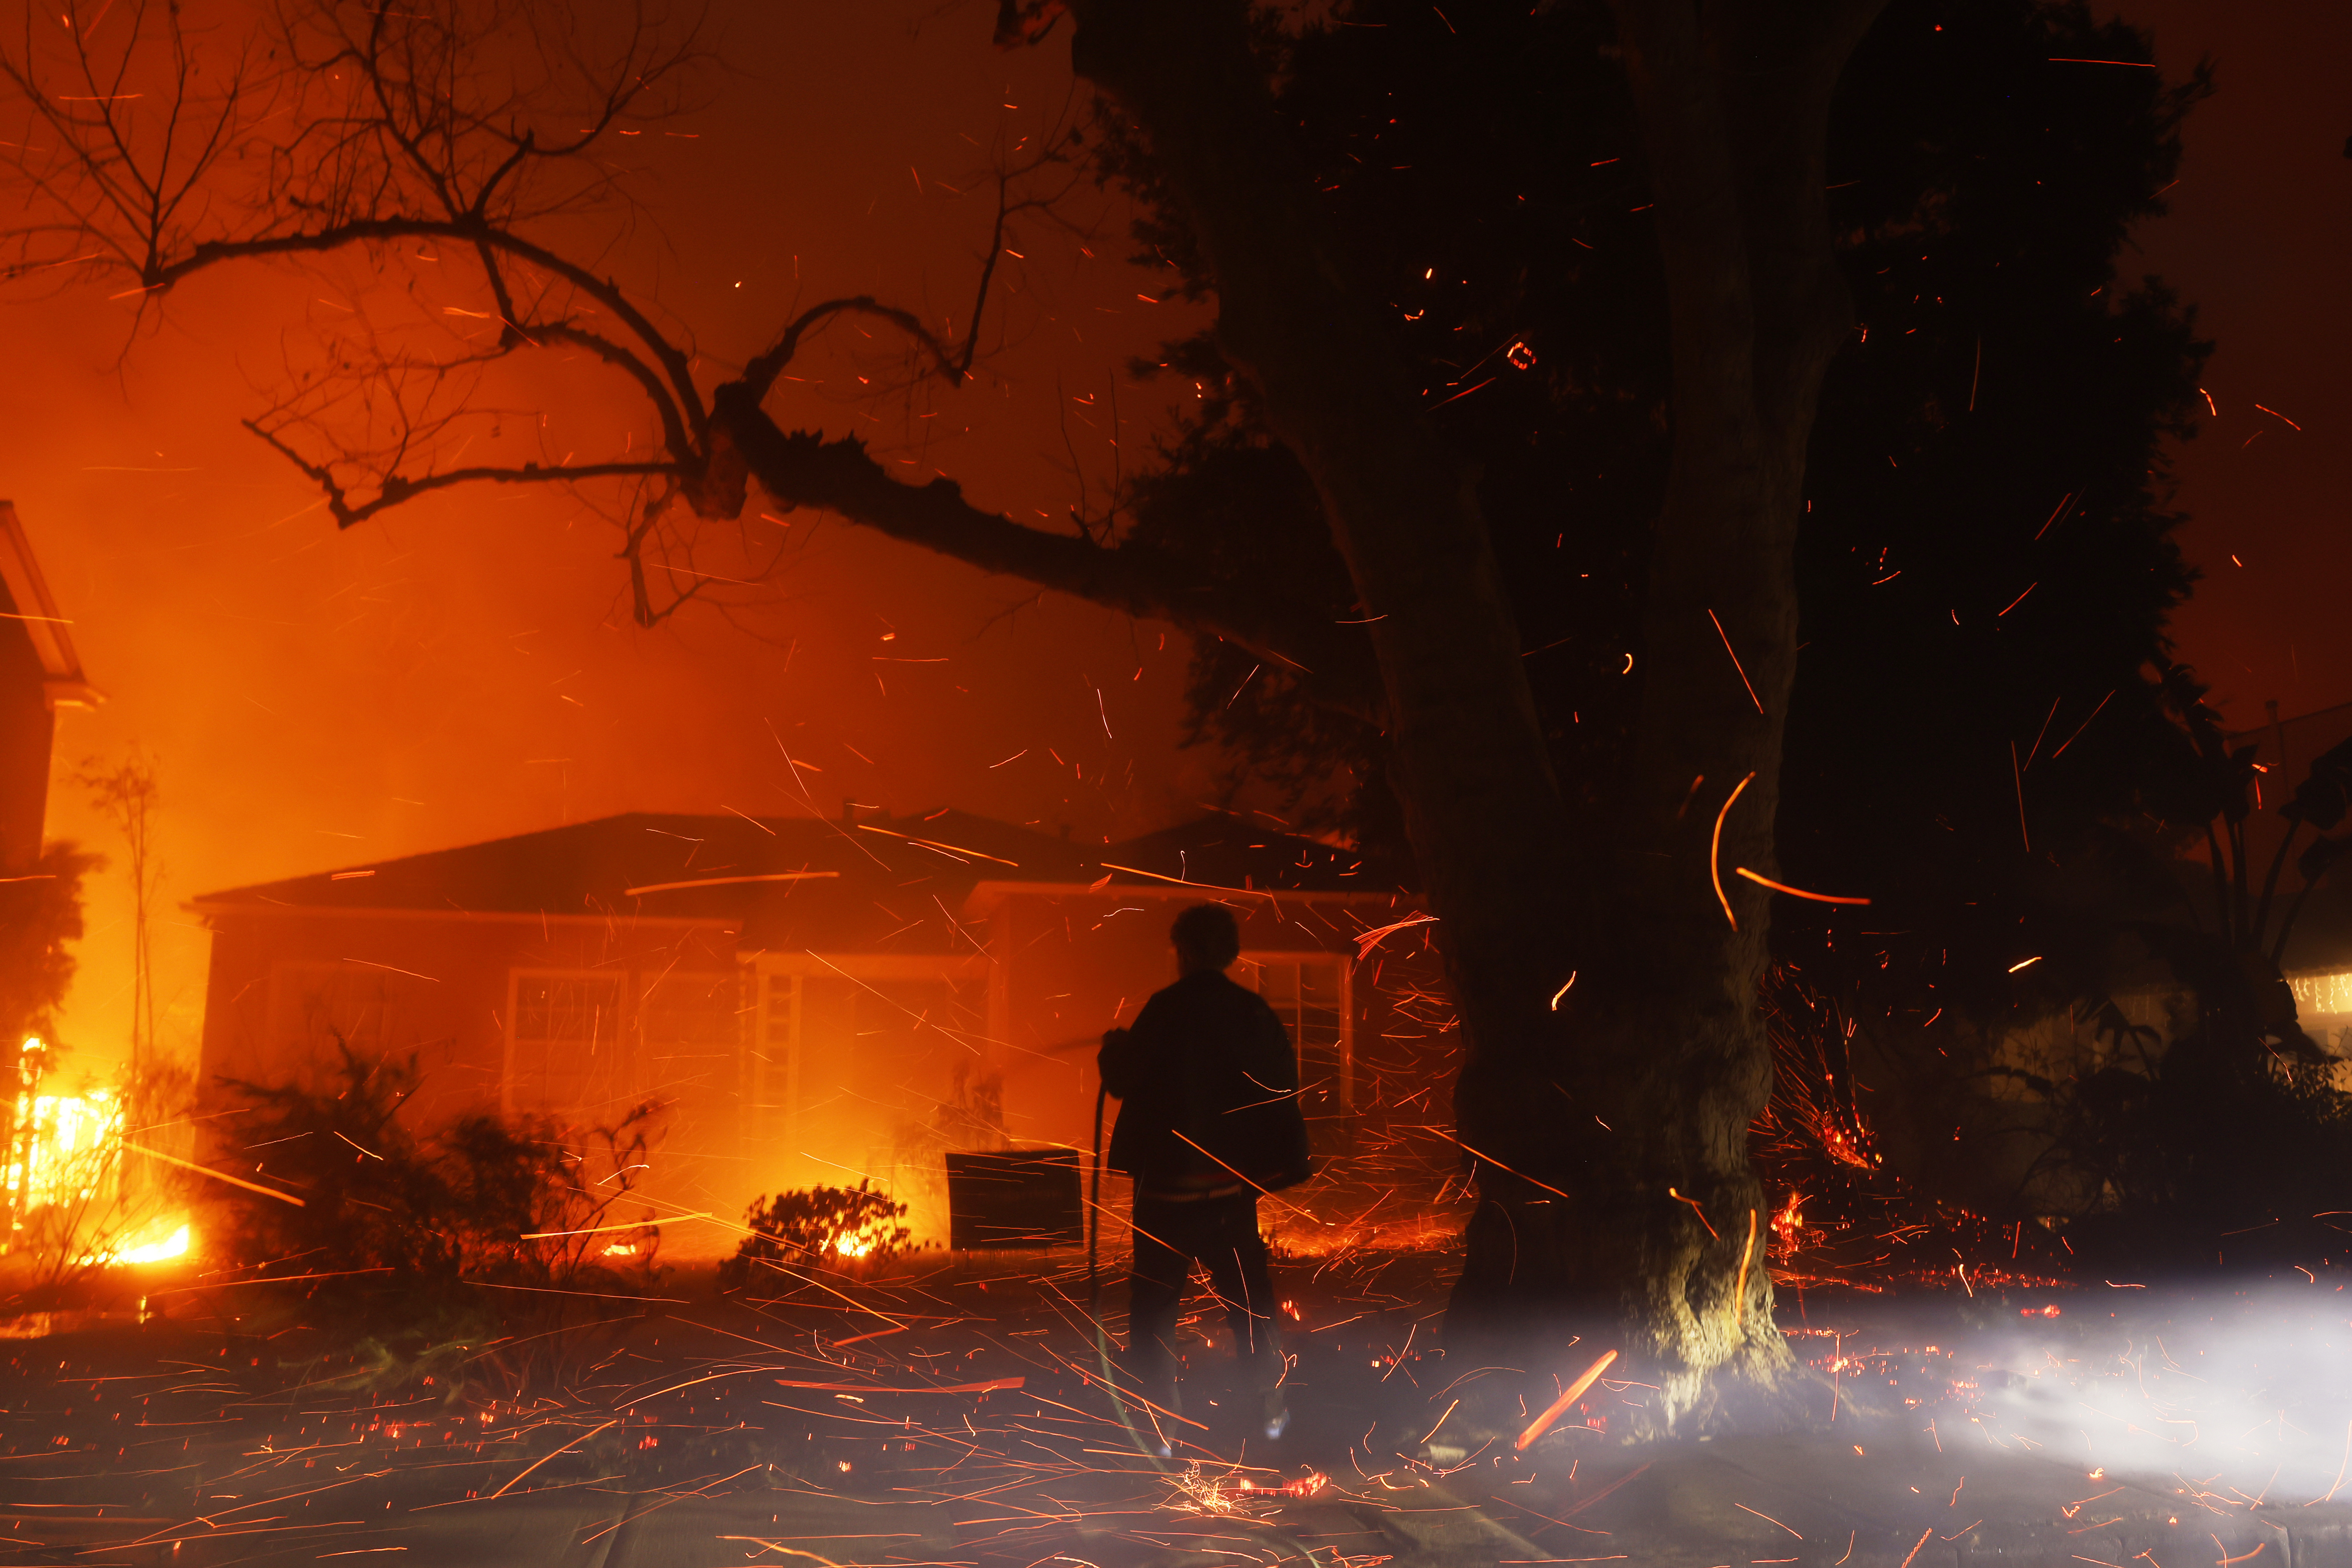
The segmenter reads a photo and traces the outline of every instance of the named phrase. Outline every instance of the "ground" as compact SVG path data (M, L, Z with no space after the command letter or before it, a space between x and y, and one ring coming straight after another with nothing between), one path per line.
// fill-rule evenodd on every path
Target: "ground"
M1200 1344L1172 1460L1141 1455L1104 1396L1082 1262L1006 1260L814 1280L775 1300L720 1296L703 1275L673 1274L656 1302L610 1301L611 1313L534 1347L444 1351L428 1386L355 1391L348 1339L187 1284L150 1280L144 1323L131 1297L113 1319L25 1321L0 1363L0 1564L293 1564L374 1555L457 1566L813 1563L821 1568L1181 1568L1313 1558L1323 1568L1510 1568L1583 1563L1931 1568L1975 1564L2352 1563L2352 1506L2328 1502L2352 1458L2347 1323L2333 1285L2199 1299L2125 1292L1809 1300L1784 1327L1849 1396L1834 1424L1806 1438L1629 1448L1590 1424L1632 1390L1604 1382L1571 1417L1522 1453L1507 1440L1455 1446L1444 1415L1474 1380L1514 1374L1449 1364L1437 1338L1446 1255L1360 1251L1286 1264L1278 1281L1293 1320L1295 1429L1276 1445L1252 1439L1225 1388L1222 1349ZM1867 1388L1882 1409L1865 1416L1849 1396Z

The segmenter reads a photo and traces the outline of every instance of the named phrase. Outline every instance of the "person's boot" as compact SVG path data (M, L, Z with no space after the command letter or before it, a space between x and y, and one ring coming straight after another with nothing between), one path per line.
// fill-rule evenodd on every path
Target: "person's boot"
M1168 1435L1168 1417L1182 1416L1181 1396L1173 1359L1162 1352L1156 1355L1148 1351L1139 1354L1131 1349L1119 1364L1119 1389L1139 1437L1160 1458L1170 1458L1173 1449Z
M1263 1345L1258 1354L1245 1357L1244 1364L1260 1396L1259 1435L1269 1440L1280 1438L1287 1429L1291 1418L1283 1384L1289 1366L1277 1341Z
M1262 1436L1269 1440L1280 1439L1287 1429L1291 1417L1283 1386L1278 1383L1262 1392Z

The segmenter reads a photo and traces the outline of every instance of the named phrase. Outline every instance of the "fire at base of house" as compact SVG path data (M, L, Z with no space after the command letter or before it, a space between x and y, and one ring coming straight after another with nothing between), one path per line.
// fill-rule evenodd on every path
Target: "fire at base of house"
M4 1163L0 1163L0 1197L8 1217L6 1235L0 1238L0 1259L47 1253L51 1263L79 1268L161 1263L187 1255L193 1247L193 1226L153 1192L141 1191L140 1178L125 1168L124 1101L117 1092L97 1087L79 1093L37 1093L47 1051L46 1041L28 1037L18 1051L20 1088L10 1109Z
M192 904L215 933L197 1108L215 1155L243 1170L256 1159L236 1139L238 1084L299 1081L352 1051L418 1059L425 1079L407 1114L424 1128L470 1109L546 1114L579 1131L608 1124L647 1099L662 1105L667 1132L636 1180L656 1218L735 1217L761 1193L867 1181L903 1202L918 1240L948 1241L947 1151L1086 1146L1095 1102L1094 1049L1172 976L1167 925L1185 904L1221 900L1243 921L1243 977L1273 1000L1299 1044L1307 1114L1336 1147L1359 1107L1360 1039L1401 1034L1358 978L1358 938L1417 911L1409 894L1369 886L1354 854L1223 817L1100 848L952 810L898 818L847 810L838 821L635 814L212 894ZM702 1246L730 1247L732 1230L707 1226ZM664 1246L696 1250L694 1234L672 1230Z

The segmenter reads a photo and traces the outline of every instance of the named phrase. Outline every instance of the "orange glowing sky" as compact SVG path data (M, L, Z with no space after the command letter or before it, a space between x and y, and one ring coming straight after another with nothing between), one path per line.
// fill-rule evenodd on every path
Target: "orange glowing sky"
M142 747L158 760L166 799L158 833L168 872L156 945L165 1043L191 1048L200 1029L206 938L178 904L208 890L635 810L799 811L772 726L809 773L816 807L832 814L845 796L904 810L941 805L1122 836L1181 819L1213 789L1208 759L1175 747L1183 639L804 514L787 574L733 623L697 611L649 633L632 627L611 527L559 494L483 489L429 499L338 536L304 480L236 424L262 405L280 340L319 290L289 270L213 277L172 300L164 329L122 352L127 316L86 291L6 308L17 372L0 380L0 426L10 434L0 490L17 503L105 707L62 715L48 831L110 851L110 834L62 777L79 758ZM987 44L993 6L915 3L731 6L723 20L731 73L684 138L644 141L661 236L627 251L636 277L722 365L762 348L795 302L863 291L962 317L993 208L940 185L975 186L994 131L1050 123L1073 94L1066 47L1000 54ZM1130 467L1174 394L1122 370L1188 319L1137 298L1152 280L1126 266L1125 215L1108 212L1091 261L1037 225L1015 236L996 305L1007 341L965 391L932 392L929 433L907 402L860 402L787 387L769 405L785 426L815 424L897 450L916 433L976 501L1021 517L1065 514L1077 493L1056 402L1097 504L1112 468L1108 392L1115 373ZM128 1020L128 887L110 871L89 888L90 933L61 1033L91 1063L118 1055ZM620 441L627 402L572 396L584 448ZM841 332L795 371L846 379L856 338Z
M142 746L161 765L166 886L156 932L165 1043L192 1048L201 1021L205 937L177 904L198 892L634 810L797 811L771 726L814 775L819 810L847 797L908 810L941 805L1120 835L1177 821L1212 792L1213 759L1176 748L1183 639L831 523L796 517L790 570L733 624L704 612L649 633L631 627L609 527L561 495L479 491L427 500L339 537L304 480L236 425L263 403L281 349L317 294L298 273L253 270L201 280L173 298L163 328L128 347L124 309L84 292L5 305L14 374L0 379L0 493L16 501L106 707L61 716L58 768ZM2338 630L2335 590L2352 570L2340 444L2352 406L2340 368L2352 355L2352 164L2339 155L2351 121L2352 13L2143 0L2126 14L2156 28L2168 71L2213 53L2223 90L2195 115L2174 214L2142 235L2148 267L2179 285L2221 344L2207 379L2221 416L2181 457L2187 546L2209 581L2179 624L2183 646L2244 718L2275 695L2291 714L2352 697L2352 648ZM988 47L992 3L883 0L844 5L737 3L719 5L730 69L711 107L642 147L651 228L623 248L625 278L653 293L719 365L760 349L795 301L866 290L931 312L964 310L990 214L972 188L999 128L1035 131L1072 100L1066 38L1008 56ZM1006 342L966 391L869 404L791 388L771 402L781 423L858 432L897 455L917 435L976 500L1020 518L1064 515L1076 493L1064 428L1099 498L1112 456L1106 394L1116 376L1130 470L1176 389L1132 382L1120 367L1190 319L1139 299L1120 212L1104 211L1094 252L1031 228L997 300ZM118 1055L128 1018L128 893L111 871L90 887L90 933L62 1033L93 1065ZM567 384L555 400L587 448L619 441L630 406ZM52 791L50 833L114 849L75 789ZM829 349L815 361L837 382L859 366ZM2260 402L2302 423L2300 434L2252 409Z
M2191 517L2179 538L2206 579L2174 622L2182 654L2211 682L2233 726L2260 725L2267 699L2291 716L2352 699L2352 637L2345 631L2344 586L2352 577L2352 480L2345 444L2352 424L2352 160L2344 155L2352 120L2352 6L2312 2L2246 5L2216 0L2128 0L2120 14L2155 34L2160 68L2176 79L2210 57L2219 90L2189 117L2179 183L2166 195L2172 213L2138 235L2145 265L2124 273L2156 272L2199 306L2200 332L2217 343L2204 380L2219 414L2179 455L2179 505Z

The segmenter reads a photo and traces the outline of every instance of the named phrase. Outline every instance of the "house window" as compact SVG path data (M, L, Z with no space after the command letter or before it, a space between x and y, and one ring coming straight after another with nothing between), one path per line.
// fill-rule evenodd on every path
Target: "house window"
M622 995L620 977L610 973L517 970L511 976L510 1027L502 1101L507 1109L540 1110L573 1114L609 1113L631 1092L632 1077L621 1031Z
M1290 1032L1300 1057L1301 1108L1308 1116L1342 1114L1354 1110L1351 979L1346 960L1337 956L1289 954L1244 955L1234 971L1237 980L1258 990Z

